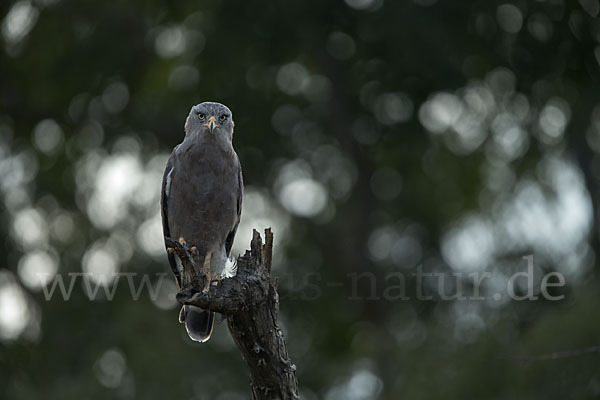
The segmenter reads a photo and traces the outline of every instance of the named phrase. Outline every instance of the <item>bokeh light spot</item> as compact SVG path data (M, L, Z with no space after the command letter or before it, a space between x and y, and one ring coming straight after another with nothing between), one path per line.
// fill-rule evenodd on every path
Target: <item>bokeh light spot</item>
M510 33L517 33L521 30L523 22L523 15L519 8L511 4L503 4L498 7L496 13L496 18L499 25L505 32Z
M18 272L22 282L29 288L34 290L38 290L43 286L47 285L54 277L58 270L58 261L57 256L47 251L41 250L35 250L24 255L19 262L18 267Z

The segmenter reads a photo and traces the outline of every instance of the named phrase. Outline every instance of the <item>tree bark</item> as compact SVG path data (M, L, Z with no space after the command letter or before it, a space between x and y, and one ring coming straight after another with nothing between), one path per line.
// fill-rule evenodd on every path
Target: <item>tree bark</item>
M195 306L223 314L227 319L229 330L248 367L251 380L252 399L257 400L277 399L284 400L299 399L298 388L294 365L289 358L283 335L277 324L279 304L277 290L271 282L271 266L273 242L273 235L270 229L266 229L264 246L259 233L254 229L250 249L237 259L237 273L234 277L222 279L215 285L210 285L209 290L203 290L206 277L200 272L201 258L180 243L167 238L167 244L182 260L184 271L181 290L176 297L180 303Z

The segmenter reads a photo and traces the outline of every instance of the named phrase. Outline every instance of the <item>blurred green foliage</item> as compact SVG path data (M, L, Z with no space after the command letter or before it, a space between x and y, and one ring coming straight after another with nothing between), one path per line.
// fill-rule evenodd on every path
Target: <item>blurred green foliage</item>
M281 321L304 399L328 399L598 398L600 389L600 324L595 316L600 302L596 255L599 250L597 212L600 139L600 5L598 0L478 1L421 0L269 1L119 1L20 0L0 3L2 49L0 56L0 228L3 236L0 269L0 399L250 399L246 368L222 322L207 345L192 344L178 322L174 287L163 250L158 209L159 180L169 152L183 138L183 122L193 104L212 99L232 108L236 125L234 143L243 165L246 188L243 219L234 248L239 254L248 246L252 230L272 226L276 237L274 274L279 278ZM117 288L113 299L102 290L90 301L80 275L67 302L56 293L48 301L39 282L82 272ZM506 289L511 274L527 270L526 255L533 255L536 301L508 299ZM461 288L452 274L491 273L481 291L485 300L446 300L442 296L475 289L467 278ZM146 289L135 302L124 275L116 282L113 273L129 273L137 286L145 273L160 291L154 299ZM548 290L561 301L546 300L539 291L543 274L560 272L567 284ZM419 270L439 275L426 277L423 289L414 273ZM391 290L403 283L407 300Z

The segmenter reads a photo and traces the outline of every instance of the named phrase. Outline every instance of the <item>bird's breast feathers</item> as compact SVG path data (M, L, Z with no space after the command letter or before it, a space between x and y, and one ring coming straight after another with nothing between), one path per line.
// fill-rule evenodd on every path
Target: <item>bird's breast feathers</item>
M239 161L235 152L232 147L226 148L193 144L186 146L182 145L174 151L172 171L167 172L165 192L169 198L168 205L168 218L172 236L176 238L184 237L188 243L198 246L199 250L212 251L215 246L223 243L229 233L239 223L238 204L241 189L239 183Z

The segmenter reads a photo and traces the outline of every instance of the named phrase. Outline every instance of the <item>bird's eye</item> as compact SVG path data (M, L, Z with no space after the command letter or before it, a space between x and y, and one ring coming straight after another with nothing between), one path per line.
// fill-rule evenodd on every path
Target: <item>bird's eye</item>
M226 121L228 116L225 114L221 115L219 118L220 122L222 122Z
M198 113L198 117L202 122L205 118L205 114L201 113Z

